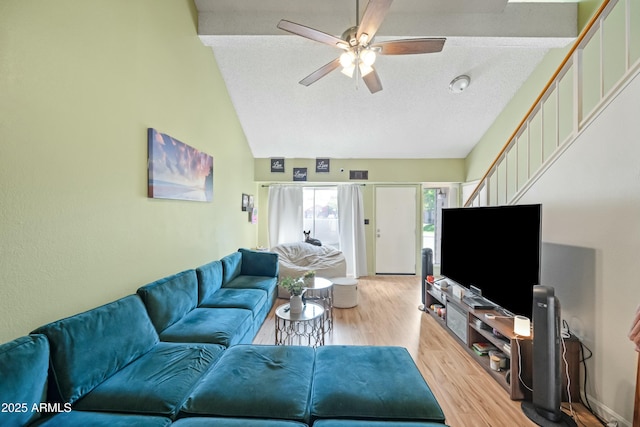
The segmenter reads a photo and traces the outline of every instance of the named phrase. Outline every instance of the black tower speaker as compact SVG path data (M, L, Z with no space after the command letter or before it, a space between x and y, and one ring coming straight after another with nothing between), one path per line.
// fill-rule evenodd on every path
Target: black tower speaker
M552 287L539 285L533 287L533 304L532 319L533 325L532 402L522 402L523 413L540 426L576 426L575 422L566 414L561 411L561 393L562 381L561 370L562 362L561 353L561 323L560 304Z
M433 253L432 249L428 248L422 248L422 283L421 287L422 293L422 301L423 309L425 309L426 303L426 279L428 275L433 275Z

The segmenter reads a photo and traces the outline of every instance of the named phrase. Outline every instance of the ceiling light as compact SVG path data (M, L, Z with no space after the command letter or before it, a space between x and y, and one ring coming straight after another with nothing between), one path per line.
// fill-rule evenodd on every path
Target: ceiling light
M369 66L373 65L376 59L376 55L374 51L367 49L365 49L361 52L360 57L361 61L368 66Z
M355 65L353 64L348 65L350 66L344 67L341 71L342 73L351 78L353 78L355 69Z
M345 52L340 55L340 63L343 68L347 68L348 67L353 66L355 59L355 54L350 50Z
M470 77L466 75L461 75L451 80L449 87L450 92L457 94L461 93L469 86L470 82Z
M359 68L360 72L363 77L367 75L373 71L373 68L369 65L368 65L361 61L359 64Z

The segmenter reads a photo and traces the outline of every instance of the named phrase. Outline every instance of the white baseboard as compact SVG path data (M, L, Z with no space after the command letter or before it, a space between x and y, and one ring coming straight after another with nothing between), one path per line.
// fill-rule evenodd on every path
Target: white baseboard
M618 427L632 427L631 422L625 419L619 414L597 400L592 396L588 395L588 400L590 405L595 412L606 422L614 420L618 422Z

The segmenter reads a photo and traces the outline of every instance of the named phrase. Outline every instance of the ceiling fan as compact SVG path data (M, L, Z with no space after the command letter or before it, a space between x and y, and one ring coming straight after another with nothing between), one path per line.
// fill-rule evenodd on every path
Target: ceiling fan
M372 94L382 90L382 85L379 77L373 66L377 55L394 55L419 54L439 52L443 49L446 38L422 38L395 40L373 43L375 35L390 7L393 0L370 0L360 22L359 0L356 0L356 25L343 32L342 39L312 28L283 19L278 23L277 27L283 30L315 41L339 48L344 51L339 57L323 66L300 81L302 85L309 86L342 65L342 72L351 78L360 76Z

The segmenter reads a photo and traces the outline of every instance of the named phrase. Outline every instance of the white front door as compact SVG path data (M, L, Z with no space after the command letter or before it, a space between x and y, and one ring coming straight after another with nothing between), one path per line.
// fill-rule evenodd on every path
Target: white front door
M413 186L399 187L401 186L388 187L378 186L375 192L376 259L376 274L416 274L416 259L417 249L416 245L417 203L417 188Z

